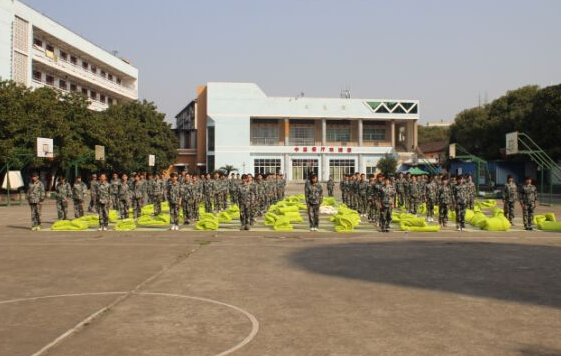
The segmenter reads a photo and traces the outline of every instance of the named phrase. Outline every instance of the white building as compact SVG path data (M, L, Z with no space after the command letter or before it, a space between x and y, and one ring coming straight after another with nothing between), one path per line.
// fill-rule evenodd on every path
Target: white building
M186 166L187 170L194 172L211 171L225 165L234 165L242 173L262 173L281 172L286 174L288 180L303 180L309 172L318 173L320 180L327 180L330 175L339 181L342 175L355 172L374 173L379 159L387 154L392 155L402 161L410 159L417 146L417 122L419 118L419 104L418 100L372 99L268 97L255 83L210 83L199 88L197 98L186 106L177 116L179 139L184 145L178 149L179 157L176 166Z
M120 101L136 100L138 96L138 70L124 60L115 56L19 1L15 0L0 0L0 80L11 80L33 88L48 86L64 91L78 92L88 96L91 102L90 109L103 110L109 106Z

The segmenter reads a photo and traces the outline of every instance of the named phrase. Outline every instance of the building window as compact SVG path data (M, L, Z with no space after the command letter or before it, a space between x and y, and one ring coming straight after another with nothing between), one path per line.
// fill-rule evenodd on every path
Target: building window
M386 136L386 129L384 128L376 128L364 127L363 130L363 141L381 141L385 140Z
M102 70L101 71L100 73L102 77L106 77L106 72Z
M290 145L315 145L315 128L313 120L290 120L289 141Z
M292 180L302 180L309 179L310 175L314 174L318 175L319 170L318 163L318 159L292 159Z
M105 95L100 94L100 102L104 103L104 104L106 103L106 99Z
M48 45L47 43L46 48L46 50L52 52L54 52L54 47L52 45Z
M345 143L350 141L351 132L350 128L327 128L326 133L326 140L329 142L345 142Z
M120 86L121 82L121 79L117 77L116 80L117 84L119 84Z
M214 172L215 168L215 156L213 155L208 155L207 158L207 173L211 173Z
M355 161L351 159L329 159L329 169L330 175L335 181L339 181L343 180L344 176L349 174L353 174L355 171Z
M215 127L213 126L207 128L207 133L208 139L207 137L208 143L207 141L208 151L214 151L215 149Z
M72 92L76 92L77 90L77 85L72 83L70 85L70 91Z
M82 66L84 69L88 69L89 65L87 62L83 61L82 62Z
M43 44L42 40L38 39L39 38L34 38L34 42L33 42L35 46L40 47L42 48Z
M54 77L50 75L46 75L46 83L49 85L54 85Z
M97 93L95 91L91 90L90 91L90 98L96 100L97 100Z
M33 73L33 78L36 82L37 81L41 82L42 78L42 73L39 71L34 70Z
M112 74L108 74L108 79L112 81L113 79L113 75Z
M70 58L70 62L75 65L77 65L77 57L71 55Z
M62 80L59 80L59 88L64 89L62 90L67 90L67 85L66 81Z
M93 64L90 69L92 73L95 73L93 74L97 73L97 69Z
M67 53L63 51L60 51L60 58L64 60L65 61L67 61L68 57Z
M250 127L251 143L253 145L279 145L279 129L278 120L274 119L251 119Z
M367 166L364 168L366 168L365 172L368 177L376 174L377 170L376 166Z
M262 175L279 173L281 170L281 159L254 159L254 175L262 174Z
M81 91L83 95L87 97L88 95L88 90L86 88L82 88Z

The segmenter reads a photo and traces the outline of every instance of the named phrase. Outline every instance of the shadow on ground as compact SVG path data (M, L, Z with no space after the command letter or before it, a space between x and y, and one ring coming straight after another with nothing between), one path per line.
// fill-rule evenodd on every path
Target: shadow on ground
M289 258L294 265L316 273L359 280L432 290L561 308L561 248L552 246L474 242L395 241L389 242L355 243L311 247L294 252Z
M525 348L521 350L520 351L520 355L523 356L561 356L561 351L558 350L544 349L540 347L531 347L529 348Z

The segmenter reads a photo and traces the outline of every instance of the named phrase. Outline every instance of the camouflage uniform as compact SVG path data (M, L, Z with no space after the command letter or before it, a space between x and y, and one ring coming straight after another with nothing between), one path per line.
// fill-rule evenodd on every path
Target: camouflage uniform
M31 211L31 215L32 227L34 229L41 226L41 205L45 198L45 189L43 184L39 179L35 182L31 182L29 185L26 198L30 207Z
M438 188L438 193L437 197L439 209L439 223L442 225L446 225L448 220L448 210L452 202L452 193L450 185L441 185L439 189Z
M255 190L250 183L246 182L242 182L238 187L236 195L238 198L238 205L240 209L240 216L241 228L245 230L249 230L249 227L253 219L253 211L252 206L255 200Z
M141 215L141 210L143 205L144 193L144 187L142 181L139 180L134 182L134 184L131 196L132 200L133 215L135 219L139 218Z
M228 187L229 191L230 199L231 204L237 204L238 199L236 195L237 193L237 179L233 178L231 178L228 182Z
M474 205L476 192L476 187L473 181L468 181L464 184L466 184L468 192L468 197L467 208L472 210L474 209Z
M312 228L318 228L319 224L319 208L323 200L323 190L321 184L317 183L313 184L309 184L306 188L305 192L305 196L306 202L308 206L308 214L310 226Z
M333 180L331 179L330 178L327 182L326 186L327 186L328 195L329 197L333 197L334 196L333 192L335 184Z
M417 210L419 202L419 185L417 181L415 181L411 180L408 185L409 191L409 212L413 214L417 214Z
M379 221L379 208L378 204L379 198L379 186L377 181L370 182L367 195L368 195L368 221L375 223Z
M358 189L358 193L359 201L358 212L361 214L365 214L367 213L368 203L368 191L369 185L368 181L364 180L360 180L357 187Z
M385 185L379 189L380 199L380 213L379 217L380 227L382 231L388 231L392 220L392 209L396 194L395 190L392 185Z
M514 182L511 183L506 183L503 191L504 211L504 215L510 222L512 225L514 218L514 211L515 203L518 199L517 186Z
M173 225L179 225L179 209L181 201L181 187L179 182L174 182L176 183L170 181L167 187L167 196L169 204L170 210L170 223Z
M87 188L86 184L82 182L78 183L73 184L72 193L73 201L75 218L78 218L83 216L84 215L83 204L85 197L85 195Z
M120 179L116 178L118 179L112 179L110 183L110 209L119 210L119 193Z
M129 218L129 209L131 196L131 192L127 181L127 185L124 181L123 183L119 185L119 199L120 203L119 207L119 215L121 219L125 219Z
M205 211L209 213L213 211L212 208L213 185L213 183L210 179L206 178L202 183L203 197L204 201Z
M93 179L90 184L90 200L88 208L88 212L96 212L98 211L97 206L97 188L99 184L98 180L93 181Z
M99 215L99 223L100 227L105 228L109 225L109 206L111 202L110 184L106 182L98 184L97 197L97 203Z
M461 229L465 228L465 215L466 205L468 201L468 196L469 194L467 186L464 184L455 184L452 190L453 198L454 206L455 204L456 222L457 228L461 228Z
M197 179L196 183L195 181L193 182L194 188L195 199L194 203L193 218L195 220L199 220L199 207L201 203L203 200L203 186L201 181Z
M406 205L405 200L405 187L406 181L404 177L397 179L395 183L396 187L396 192L398 205L397 206L401 207Z
M437 202L438 194L438 186L436 182L434 181L430 181L432 182L427 183L425 187L425 191L427 210L427 217L431 218L431 220L434 216L434 206L439 203Z
M523 215L524 227L527 229L532 229L533 220L534 214L537 198L537 188L532 184L525 184L521 187L520 196L520 201L523 206Z
M184 224L190 224L191 220L195 218L195 211L199 209L196 205L196 197L197 193L196 191L197 187L193 184L192 180L184 181L184 182L181 186L181 193L183 216L184 220Z
M221 180L221 202L222 210L226 210L228 206L228 201L229 183L228 181L224 176Z
M147 188L152 191L152 201L154 208L154 215L158 215L161 214L161 205L164 198L165 184L163 180L158 178L154 180L151 184L147 184Z
M347 190L346 192L347 186L347 181L345 180L341 180L340 183L340 189L342 196L342 200L344 204L348 205L347 194Z
M56 199L57 215L59 220L67 220L68 205L68 201L72 196L72 191L69 183L65 182L63 183L59 181L56 186L55 191L56 189Z

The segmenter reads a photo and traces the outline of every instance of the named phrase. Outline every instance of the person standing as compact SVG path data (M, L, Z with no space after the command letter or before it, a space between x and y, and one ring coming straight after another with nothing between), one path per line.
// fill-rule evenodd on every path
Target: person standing
M43 183L40 181L37 173L33 173L31 176L31 181L29 184L26 196L31 212L31 221L32 225L31 230L33 231L37 231L41 229L41 210L42 204L45 198L45 189Z
M68 201L72 195L72 191L69 183L67 183L65 177L61 176L55 188L56 192L56 203L58 220L67 220L68 206Z
M131 196L132 200L133 216L136 219L140 217L144 199L144 185L140 179L140 175L136 174L134 177L134 183L132 192Z
M367 213L368 217L368 221L372 223L377 223L379 217L377 212L379 207L377 206L379 193L378 188L376 176L372 174L369 178L369 186L367 195L368 197L368 211Z
M326 185L327 187L328 195L329 197L333 197L334 195L333 193L335 184L331 175L328 180Z
M409 212L416 215L417 213L418 206L419 202L419 185L417 181L417 177L415 176L411 176L411 179L408 185L409 191Z
M181 201L181 189L176 172L172 173L171 172L170 181L167 187L167 193L166 195L169 203L170 211L170 216L171 230L179 230L179 209Z
M98 185L97 198L97 202L99 217L99 224L100 226L99 231L107 231L109 222L109 206L111 202L111 190L110 185L107 181L106 174L100 174L100 180Z
M240 209L240 220L241 226L240 230L250 230L250 227L253 213L252 206L254 204L255 198L254 193L255 191L252 187L246 174L242 174L241 179L241 183L237 187L236 197L239 199L237 203Z
M88 212L96 212L98 211L96 203L97 199L97 187L99 183L98 179L96 174L93 174L92 177L90 184L90 199L88 207Z
M448 177L443 176L441 180L441 184L439 188L437 197L439 210L439 222L442 227L446 227L448 220L448 210L452 202L452 195L451 188L449 184Z
M513 221L515 217L514 211L515 203L518 199L518 192L517 187L512 176L507 176L507 183L504 188L503 193L504 211L504 215L509 221L513 225Z
M191 221L195 216L194 211L196 207L195 206L196 194L195 190L196 188L193 183L190 174L186 174L183 182L181 185L181 201L183 213L184 225L189 225Z
M537 200L537 190L536 186L532 184L532 179L529 177L525 177L525 182L521 189L520 194L520 203L522 208L523 214L523 218L524 226L525 230L529 231L533 231L533 224L534 212Z
M434 222L434 208L436 204L438 204L437 200L438 196L438 186L435 180L435 176L431 176L428 183L425 186L426 196L427 218L427 222Z
M467 177L466 187L468 191L468 197L467 208L473 210L474 208L475 199L476 193L476 187L474 181L473 183L473 178L470 174Z
M456 225L457 231L462 231L465 227L465 214L466 206L468 199L468 194L467 188L465 184L463 176L460 175L456 177L456 183L453 188L452 192L453 194L453 202L455 207L456 219Z
M131 192L129 187L128 176L124 173L121 178L121 183L119 186L119 196L120 204L119 215L121 219L129 219L129 208L130 204Z
M384 186L381 187L379 192L380 196L380 216L379 220L380 224L380 230L383 232L389 232L390 225L392 220L392 212L394 205L395 197L396 193L394 188L389 177L386 177Z
M117 173L113 173L112 178L110 184L110 204L109 208L115 210L119 211L119 189L120 181L119 177Z
M310 225L310 231L317 231L319 226L319 209L321 204L323 200L323 190L321 186L318 182L317 175L313 174L310 178L310 181L305 190L305 197L306 203L308 207L308 214Z
M152 197L151 197L154 209L154 216L161 215L161 210L162 201L164 200L164 196L165 184L160 174L154 174L153 177L154 177L151 183L146 186L150 188Z
M82 217L84 215L83 204L85 197L85 195L87 188L86 184L82 182L81 176L77 176L75 184L73 185L72 192L73 201L75 218Z

